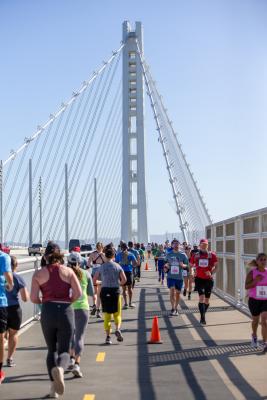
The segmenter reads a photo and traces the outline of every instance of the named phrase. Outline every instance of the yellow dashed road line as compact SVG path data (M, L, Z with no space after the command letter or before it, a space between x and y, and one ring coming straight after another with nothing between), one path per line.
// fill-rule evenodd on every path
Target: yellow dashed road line
M83 400L95 400L95 395L93 394L86 394L85 396L84 394Z
M106 353L104 352L100 352L97 354L96 361L97 362L104 362Z

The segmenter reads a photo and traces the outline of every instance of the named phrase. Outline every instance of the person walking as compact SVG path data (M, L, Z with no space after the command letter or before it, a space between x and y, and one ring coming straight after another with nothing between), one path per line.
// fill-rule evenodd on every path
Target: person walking
M42 304L41 315L41 326L48 350L47 357L47 366L49 377L51 381L51 387L49 395L50 398L56 398L64 393L65 388L64 377L64 370L68 367L70 360L70 350L74 327L74 311L70 304L79 299L82 294L80 283L74 272L71 268L64 266L64 259L58 247L52 253L47 252L46 260L47 264L35 272L32 278L32 282L30 298L34 304Z
M127 279L123 270L121 266L114 262L115 252L113 248L110 247L105 249L105 256L107 261L101 265L99 269L96 273L94 277L94 281L101 280L101 289L100 296L102 305L102 309L104 314L104 327L106 334L106 344L112 344L111 337L111 320L113 315L116 328L115 333L118 342L123 342L123 337L121 333L121 324L122 320L121 315L122 306L121 304L120 285L125 285Z

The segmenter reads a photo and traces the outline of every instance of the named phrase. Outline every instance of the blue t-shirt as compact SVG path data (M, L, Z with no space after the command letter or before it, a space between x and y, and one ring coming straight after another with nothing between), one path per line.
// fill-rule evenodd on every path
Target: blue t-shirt
M130 252L128 252L127 261L128 259L127 264L123 264L124 254L125 253L121 252L116 255L115 262L119 263L125 272L132 272L133 267L132 262L137 261L134 255Z
M183 268L178 265L181 261L182 263L188 265L188 260L187 256L183 253L179 251L177 252L172 251L166 254L165 263L168 263L170 269L169 269L167 277L173 279L179 280L183 280Z
M136 260L140 257L139 253L136 249L132 248L129 248L129 252L130 252L135 256Z
M6 295L8 303L8 306L19 305L19 292L22 288L26 287L26 283L22 276L18 275L17 273L13 272L13 276L14 286L11 292L6 291Z
M7 307L8 303L7 302L6 292L5 288L6 282L4 274L6 272L12 272L11 267L11 260L9 255L1 251L0 252L0 307Z
M158 258L158 266L159 268L163 268L164 265L166 261L165 262L166 257L166 253L167 252L163 251L158 250L156 255Z

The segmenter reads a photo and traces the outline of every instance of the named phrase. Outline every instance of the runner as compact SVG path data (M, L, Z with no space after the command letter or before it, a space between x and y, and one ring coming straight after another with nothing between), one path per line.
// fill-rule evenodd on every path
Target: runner
M5 374L3 370L2 371L4 356L4 337L7 327L7 320L8 316L7 311L8 302L7 301L6 290L11 291L13 288L13 280L11 266L11 261L10 256L0 250L0 385L5 378Z
M163 245L159 245L159 248L157 252L158 264L158 281L161 282L162 286L164 283L164 279L165 275L164 271L164 267L166 256L166 252L164 251L164 247Z
M151 253L152 247L150 243L148 243L147 248L146 247L148 259L152 258L151 257Z
M180 294L183 284L183 277L182 273L184 268L186 268L188 264L188 260L185 254L179 251L179 242L177 239L173 239L172 243L172 251L166 253L165 264L164 268L167 273L167 283L170 293L171 312L170 315L174 316L178 315L178 306L180 298Z
M13 356L15 352L17 346L18 340L18 332L20 328L22 319L22 311L19 302L19 293L22 301L27 302L29 299L29 293L26 287L26 284L22 276L17 274L16 272L18 264L15 256L11 256L11 266L13 274L13 279L14 285L12 290L6 293L8 303L7 312L8 315L7 318L8 348L7 365L9 367L13 367L16 365L13 360Z
M213 281L213 275L216 271L218 260L216 254L213 252L208 251L208 239L200 239L199 252L192 255L190 262L190 274L192 275L193 271L192 268L195 267L196 269L195 284L199 295L199 303L198 305L201 317L200 322L201 324L206 325L205 315L209 307L210 298L214 282Z
M144 262L144 254L145 254L143 250L142 251L140 243L137 243L136 246L136 250L138 251L140 258L140 262L138 266L137 264L137 281L140 282L141 276L141 270L142 262Z
M51 253L47 257L48 264L33 274L30 299L35 304L42 304L41 317L41 326L48 350L47 359L47 367L49 376L51 381L50 398L56 398L64 393L65 388L64 377L64 370L68 367L70 360L70 350L74 327L73 321L74 315L73 309L70 305L82 295L82 291L78 279L72 270L62 264L64 256L58 249Z
M158 249L158 245L156 242L153 246L152 250L152 254L154 258L155 264L155 270L158 271L158 259L157 255Z
M92 267L92 274L91 272L92 277L92 279L99 268L105 261L105 257L103 251L103 244L99 241L96 245L96 250L90 254L89 258L88 259L88 268ZM92 316L96 315L97 318L101 318L100 307L100 293L101 287L100 283L94 283L95 293L93 300L93 305L91 313Z
M189 265L188 267L184 269L183 274L184 285L183 296L186 296L187 292L187 290L189 290L188 295L188 300L191 300L191 295L192 289L193 277L191 273L190 275ZM186 245L184 249L184 251L189 260L190 258L191 253L191 249L190 245Z
M77 246L72 249L70 254L73 254L78 253L80 257L80 261L79 262L80 268L84 269L85 271L87 268L87 262L86 258L81 255L80 253L81 251L79 246Z
M249 300L248 304L252 317L252 338L251 345L256 348L258 347L257 330L259 323L261 317L262 332L263 344L263 352L267 354L267 267L266 269L267 261L267 257L265 253L259 253L256 259L251 261L249 264L249 266L253 267L246 276L245 287L248 291Z
M133 282L133 266L137 266L137 261L134 255L130 252L128 252L128 249L126 243L122 242L121 245L121 250L122 250L118 255L117 253L115 261L119 264L120 264L124 272L127 279L126 283L123 286L123 294L124 304L123 309L127 309L128 307L127 297L127 293L128 291L129 303L129 307L131 308L135 308L135 306L132 302L132 298L133 290L132 292Z
M105 252L105 256L107 261L103 264L101 266L94 276L94 281L101 280L102 284L100 296L102 304L102 309L104 313L104 327L106 334L106 344L112 344L110 333L111 335L111 320L113 315L114 320L116 328L115 333L118 342L123 342L123 337L120 330L121 326L121 304L120 285L125 285L127 279L123 270L120 265L114 262L115 252L113 248L106 248Z
M94 293L94 288L91 276L89 272L82 269L80 264L82 261L79 253L74 254L74 252L69 255L68 260L68 267L72 268L80 283L82 291L82 296L71 305L74 310L74 336L72 342L70 364L68 368L72 372L74 376L78 377L82 377L83 375L80 369L80 365L81 357L84 347L84 340L85 332L87 325L89 317L89 310L88 295L93 297Z
M133 289L135 285L135 280L139 279L138 278L138 270L140 270L140 257L139 253L135 248L134 250L134 245L132 241L129 241L128 244L128 251L134 255L136 259L136 266L133 266Z

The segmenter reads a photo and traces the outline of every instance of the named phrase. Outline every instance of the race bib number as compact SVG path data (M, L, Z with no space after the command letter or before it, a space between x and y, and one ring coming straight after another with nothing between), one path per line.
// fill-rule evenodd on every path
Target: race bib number
M178 275L179 273L179 265L177 264L172 264L171 267L171 274Z
M267 298L267 286L257 286L256 289L256 297L260 299L263 298L263 299Z
M182 275L185 277L189 276L188 275L188 271L187 270L183 270Z
M204 267L202 268L207 267L209 266L209 260L207 259L199 259L198 266L200 267Z

